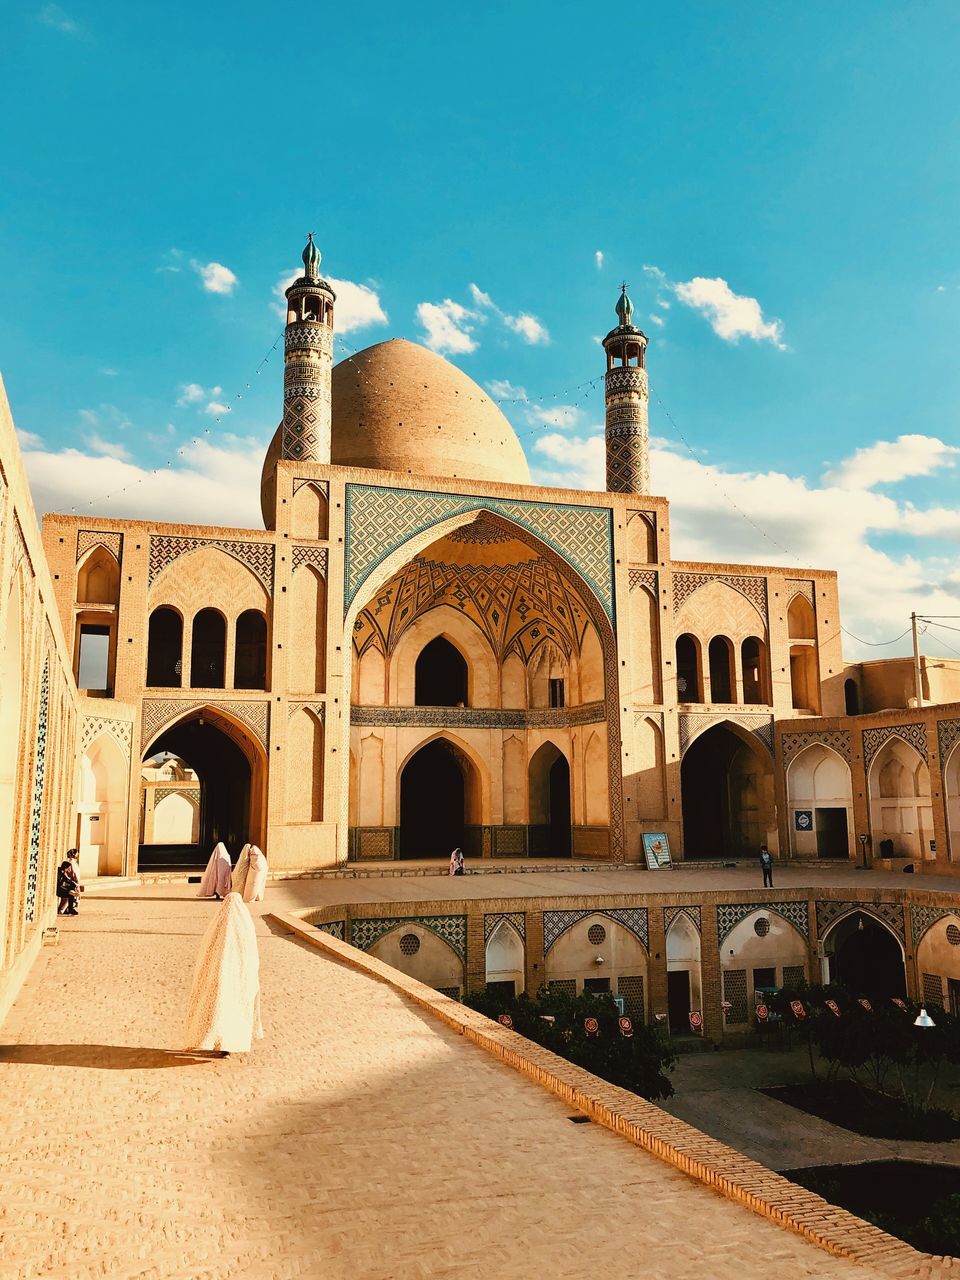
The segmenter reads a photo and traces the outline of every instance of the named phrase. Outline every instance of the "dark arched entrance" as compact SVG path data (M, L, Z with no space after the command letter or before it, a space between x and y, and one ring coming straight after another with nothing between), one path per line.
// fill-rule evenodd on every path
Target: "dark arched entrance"
M570 771L566 757L551 743L544 743L532 757L529 768L529 808L528 853L533 856L566 857L571 853L571 824Z
M444 637L438 636L427 644L417 658L415 668L415 704L419 706L466 706L468 698L468 667L465 659L458 649Z
M866 996L877 1003L894 997L905 998L906 988L903 955L897 940L885 927L867 913L855 912L838 922L825 941L829 962L829 981L839 983L857 996Z
M242 847L251 837L252 770L247 755L234 739L211 719L210 715L202 712L187 720L179 722L166 731L149 747L145 760L170 752L195 770L200 782L199 841L197 845L139 845L138 867L143 870L194 869L204 866L215 844L224 841L234 861Z
M400 858L422 858L448 857L454 847L461 846L465 854L472 851L465 847L465 807L466 791L464 773L453 745L439 738L427 744L412 756L403 769L400 782Z
M725 725L716 725L696 738L684 755L681 766L681 784L685 859L755 856L773 824L773 779L771 762Z

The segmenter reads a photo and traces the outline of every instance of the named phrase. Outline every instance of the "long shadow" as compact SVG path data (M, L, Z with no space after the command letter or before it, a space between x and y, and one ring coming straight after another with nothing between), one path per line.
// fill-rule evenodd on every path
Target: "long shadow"
M0 1045L0 1063L17 1063L116 1070L148 1070L197 1065L215 1059L208 1054L151 1048L73 1043L69 1044L26 1044Z

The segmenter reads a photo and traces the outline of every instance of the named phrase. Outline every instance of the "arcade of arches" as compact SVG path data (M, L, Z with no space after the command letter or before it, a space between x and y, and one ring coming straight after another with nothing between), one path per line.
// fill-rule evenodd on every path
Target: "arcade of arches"
M485 513L439 539L397 571L358 612L353 631L350 828L356 856L439 857L460 844L467 855L606 855L610 847L610 766L603 645L610 643L609 627L573 573L508 522Z

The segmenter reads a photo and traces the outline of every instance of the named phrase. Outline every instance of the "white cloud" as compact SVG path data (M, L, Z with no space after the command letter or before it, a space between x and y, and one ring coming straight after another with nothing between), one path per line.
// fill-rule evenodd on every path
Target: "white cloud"
M18 441L22 450L37 449L42 447L42 438L37 434L21 428L15 428Z
M469 289L472 299L475 305L493 310L499 310L494 303L491 296L487 293L481 290L475 283L470 283Z
M546 425L561 429L566 429L576 424L581 418L581 412L576 406L566 405L557 405L547 408L540 406L532 408L526 412L527 421L535 425Z
M664 323L663 318L655 314L650 314L649 319L650 323L658 327L663 327Z
M843 626L866 641L887 641L908 627L910 610L932 614L960 614L960 579L955 558L936 554L923 539L960 538L960 507L918 511L868 487L876 473L862 470L860 487L839 488L826 475L819 484L780 472L737 471L700 463L662 439L651 441L651 468L654 492L671 498L671 551L679 559L712 562L755 563L839 570ZM553 433L536 438L532 465L536 483L601 490L605 487L605 452L602 430L598 427L572 435ZM910 637L888 648L869 648L844 635L843 646L847 659L907 654ZM934 631L924 638L924 652L938 653ZM746 511L761 533L739 514Z
M204 264L195 261L190 263L201 279L203 288L208 292L220 295L231 295L238 284L238 278L233 271L221 263L215 262Z
M765 320L759 301L755 298L734 293L726 281L721 278L695 277L689 281L676 283L672 286L674 294L680 301L703 314L717 335L728 341L735 341L744 336L756 341L769 341L779 349L784 350L782 321L776 319Z
M594 255L596 267L598 271L602 270L604 262L604 252L597 250Z
M231 412L231 407L215 400L211 400L205 407L204 411L207 415L219 417Z
M194 404L202 401L205 397L206 393L204 389L200 384L192 383L182 384L180 394L176 402L179 407Z
M218 438L216 446L203 439L181 450L175 466L163 466L154 471L118 458L70 449L53 452L38 448L25 449L24 458L38 512L88 512L117 517L256 528L263 526L259 506L259 481L266 441L243 439L227 434Z
M465 354L475 351L478 344L472 336L474 323L478 318L477 313L471 311L451 299L446 299L441 303L423 302L417 305L416 316L424 330L426 346L440 354Z
M882 441L858 450L849 458L825 473L824 480L845 489L868 489L880 484L890 484L914 476L925 476L945 467L952 467L960 452L960 448L948 445L937 438L920 434L900 435L895 441Z
M95 453L120 461L129 461L130 457L129 450L122 444L105 440L94 431L86 438L86 442Z
M37 16L39 22L43 25L64 34L82 38L85 34L84 29L58 5L50 3L42 7Z
M100 376L113 377L118 376L118 370L110 367L104 367L99 370Z
M372 285L358 283L344 279L327 278L336 296L334 307L335 333L344 334L375 325L387 323L388 317L383 307L378 293ZM286 317L285 293L292 283L302 277L302 271L282 274L273 290L279 301L273 308L282 319Z
M657 298L657 305L661 308L667 310L671 309L671 304L669 300L662 298Z
M544 325L535 317L528 313L521 313L516 316L504 315L504 322L508 328L520 335L524 341L531 345L544 345L549 343L550 339L549 333Z
M516 386L507 380L492 380L485 385L493 398L499 400L506 400L525 403L530 399L524 387Z

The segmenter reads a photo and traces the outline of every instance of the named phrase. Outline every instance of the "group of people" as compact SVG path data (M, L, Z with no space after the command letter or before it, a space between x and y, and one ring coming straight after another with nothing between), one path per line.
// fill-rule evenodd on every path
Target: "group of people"
M197 897L206 898L225 899L230 892L237 892L245 902L264 900L268 866L266 858L259 847L248 843L244 845L234 868L227 847L221 842L215 846L201 879Z

